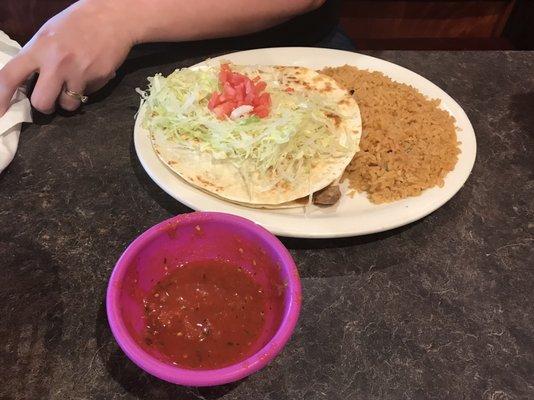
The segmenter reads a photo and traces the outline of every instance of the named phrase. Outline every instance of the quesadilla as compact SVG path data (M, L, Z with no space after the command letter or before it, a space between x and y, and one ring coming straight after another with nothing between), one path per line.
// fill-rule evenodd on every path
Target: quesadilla
M272 208L302 206L302 199L326 187L340 177L356 153L361 134L361 120L358 106L353 98L331 78L307 68L288 66L246 66L223 64L219 66L205 66L180 69L165 77L159 74L150 78L148 91L142 93L143 101L141 109L142 125L149 135L155 152L163 163L187 182L218 197L247 206Z

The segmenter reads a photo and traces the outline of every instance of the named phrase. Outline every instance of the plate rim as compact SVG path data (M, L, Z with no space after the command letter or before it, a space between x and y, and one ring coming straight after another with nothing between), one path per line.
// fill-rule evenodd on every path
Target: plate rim
M454 113L450 110L446 110L456 117L458 112L466 124L463 128L465 133L470 135L473 145L471 153L465 155L468 164L464 167L464 172L455 184L455 188L442 198L432 202L432 206L421 213L417 213L407 218L397 218L396 222L383 224L379 223L365 229L335 230L307 231L291 229L291 223L281 224L276 223L272 224L267 221L259 221L249 214L260 214L272 213L274 210L264 210L244 207L220 199L216 199L222 203L221 208L204 207L196 205L194 200L179 195L159 179L157 172L150 167L141 147L140 138L139 119L140 111L136 116L134 131L134 147L138 158L144 170L159 187L174 199L192 209L202 211L216 211L232 213L250 219L279 236L296 238L319 239L351 237L367 235L395 229L407 225L424 218L444 205L449 201L463 188L473 169L477 155L477 144L475 132L471 122L465 111L456 100L440 87L425 77L407 68L389 61L357 52L343 50L308 47L271 47L267 48L252 49L227 53L208 58L191 66L196 66L215 61L240 54L277 51L306 52L343 53L350 57L360 56L369 61L376 62L389 67L416 77L422 83L439 92L442 103L444 98L455 108ZM200 196L215 200L215 197L190 185L172 171L154 155L162 166L174 175L181 184L189 186L194 191L198 191ZM283 217L295 218L300 216L287 214ZM443 188L432 187L426 190L442 190ZM417 199L421 196L414 196L403 200ZM459 163L460 157L455 167L449 174L455 170ZM243 213L238 213L239 209L244 209ZM224 209L231 206L231 210ZM332 66L339 65L334 62Z

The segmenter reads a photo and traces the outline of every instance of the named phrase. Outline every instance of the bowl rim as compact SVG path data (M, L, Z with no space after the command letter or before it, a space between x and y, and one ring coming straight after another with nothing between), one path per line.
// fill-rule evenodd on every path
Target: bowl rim
M109 280L106 296L106 307L108 320L112 333L120 347L131 361L150 374L169 382L185 386L216 386L236 381L254 373L266 366L282 349L290 338L295 328L301 308L301 284L297 268L293 259L289 252L276 236L252 221L235 215L217 212L194 212L175 216L165 220L151 227L136 238L124 251L115 265ZM214 220L232 225L238 225L257 235L261 239L262 245L270 247L280 257L282 270L285 270L288 277L287 288L289 297L286 303L282 320L278 329L272 338L260 350L241 362L222 368L211 370L193 370L170 365L156 358L141 348L129 333L122 319L119 304L119 298L121 283L131 262L140 250L167 226L176 222L189 223L196 223Z

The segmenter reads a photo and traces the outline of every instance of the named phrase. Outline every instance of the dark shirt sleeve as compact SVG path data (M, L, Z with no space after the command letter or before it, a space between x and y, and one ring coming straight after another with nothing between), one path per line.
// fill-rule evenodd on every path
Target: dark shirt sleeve
M312 46L320 42L332 32L337 25L339 20L339 12L340 0L327 0L321 7L314 11L294 18L280 25L255 34L240 37L241 46L252 47L300 46Z

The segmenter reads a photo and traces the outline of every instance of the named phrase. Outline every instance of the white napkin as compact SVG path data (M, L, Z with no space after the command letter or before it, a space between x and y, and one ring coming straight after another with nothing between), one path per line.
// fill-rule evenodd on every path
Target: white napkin
M31 122L31 108L30 103L25 94L22 88L16 92L11 101L11 105L9 109L0 119L0 172L11 162L17 149L22 122ZM20 49L20 45L16 42L10 39L4 32L0 30L0 68L2 68L13 56L17 54Z

